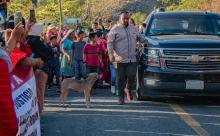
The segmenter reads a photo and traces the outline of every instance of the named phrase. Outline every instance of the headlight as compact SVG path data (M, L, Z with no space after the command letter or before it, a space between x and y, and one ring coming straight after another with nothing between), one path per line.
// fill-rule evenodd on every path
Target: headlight
M148 58L147 65L156 67L160 67L160 63L159 52L157 49L148 49Z

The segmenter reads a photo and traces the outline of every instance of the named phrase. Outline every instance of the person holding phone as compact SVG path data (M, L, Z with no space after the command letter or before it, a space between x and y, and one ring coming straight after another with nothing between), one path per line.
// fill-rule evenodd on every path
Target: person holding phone
M20 65L29 66L33 66L40 67L43 65L43 61L40 59L30 59L29 57L31 56L32 52L29 45L28 45L26 40L27 36L27 31L25 27L25 21L23 17L19 15L12 15L14 16L10 16L8 21L7 28L5 32L5 36L6 42L10 42L10 40L12 37L12 33L14 28L19 25L20 28L22 28L22 31L19 33L17 38L14 44L14 47L12 51L11 49L9 53L13 66L12 64L12 68L14 68L18 62ZM23 61L20 61L21 60Z
M43 42L45 41L41 41L41 37L40 37L44 27L44 24L36 23L31 28L29 34L28 32L27 42L30 46L31 49L33 53L33 55L32 55L34 59L41 59L43 62L43 66L39 68L40 67L36 67L34 73L35 71L35 75L37 87L37 94L39 107L40 115L43 111L44 107L44 97L46 86L47 81L49 73L49 61L53 59L53 52L52 48L48 45Z
M0 96L0 104L1 102L0 111L0 135L3 136L12 136L16 135L17 131L18 131L18 127L15 110L13 101L12 100L12 91L10 83L11 83L10 78L11 80L12 65L11 60L9 56L10 52L15 48L14 44L19 36L19 34L23 31L22 28L19 23L12 32L12 35L9 41L4 46L5 42L0 44L2 44L2 47L0 47L0 74L1 80L0 89L1 87ZM0 38L0 41L4 41L4 38L3 40L1 36Z

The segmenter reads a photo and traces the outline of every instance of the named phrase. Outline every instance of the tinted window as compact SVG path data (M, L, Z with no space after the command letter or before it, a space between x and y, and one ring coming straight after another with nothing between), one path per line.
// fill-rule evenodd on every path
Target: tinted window
M167 34L201 34L216 35L220 33L220 19L219 19L215 17L202 16L186 17L179 17L175 16L177 17L168 17L164 18L162 17L158 17L154 18L152 22L149 30L147 34L150 35L155 35L162 34L160 35Z

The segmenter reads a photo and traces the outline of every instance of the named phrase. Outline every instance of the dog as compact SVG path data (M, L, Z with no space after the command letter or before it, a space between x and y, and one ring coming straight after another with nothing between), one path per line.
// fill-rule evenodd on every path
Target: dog
M90 93L92 89L93 86L98 78L98 74L96 73L90 73L86 79L82 80L78 80L71 78L67 78L62 81L61 86L60 105L62 103L64 107L64 103L65 99L68 95L70 89L72 89L79 92L84 93L85 98L86 106L88 109L91 105L90 104Z

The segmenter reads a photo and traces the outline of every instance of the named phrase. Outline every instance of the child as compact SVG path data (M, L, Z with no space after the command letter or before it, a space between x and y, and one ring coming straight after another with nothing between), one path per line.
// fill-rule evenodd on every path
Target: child
M53 57L53 59L48 61L49 65L49 70L50 68L48 81L49 83L49 87L51 87L53 83L53 78L55 74L56 78L56 86L58 86L59 88L60 84L60 63L59 59L60 55L60 49L58 45L57 44L57 36L55 35L50 37L50 41L49 45L52 49L54 54Z
M95 33L91 33L89 34L89 38L90 42L84 47L83 56L84 54L83 58L84 56L84 61L86 64L86 66L87 74L92 73L94 72L99 73L99 67L103 65L101 59L100 49L98 44L96 43L97 41L97 34Z
M104 38L103 36L103 32L101 31L97 31L97 35L98 39L97 44L99 45L100 53L102 57L102 61L103 65L101 66L100 67L100 79L99 86L103 86L103 81L108 82L108 78L107 80L108 74L110 74L110 72L108 72L109 70L107 63L107 42Z
M73 43L72 50L71 58L74 66L75 72L75 78L79 80L83 79L81 78L86 78L86 73L85 66L83 62L83 50L86 44L86 43L87 42L83 41L84 37L84 32L82 31L78 31L76 34L76 38L77 38L75 42Z

